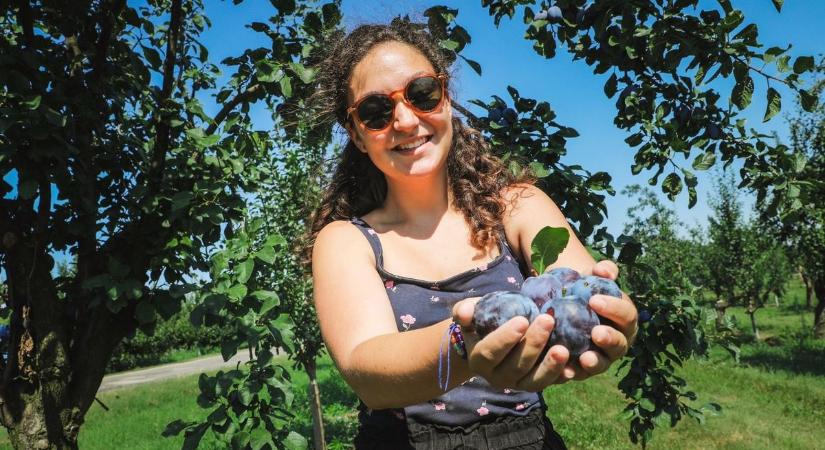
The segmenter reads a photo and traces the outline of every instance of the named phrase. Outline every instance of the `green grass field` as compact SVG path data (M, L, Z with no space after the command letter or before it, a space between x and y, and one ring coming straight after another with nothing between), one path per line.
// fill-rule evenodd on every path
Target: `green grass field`
M708 417L704 426L685 418L674 428L665 427L657 429L649 449L825 449L825 341L814 341L805 333L812 328L812 313L799 306L804 297L794 288L781 307L770 306L757 312L762 340L753 342L748 317L741 308L731 308L728 312L736 318L742 331L741 363L737 364L722 349L713 349L708 359L689 361L680 373L699 396L696 406L713 401L723 406L722 414ZM196 375L163 382L102 393L100 398L111 410L106 412L97 403L92 406L80 435L80 449L180 449L182 438L164 438L159 435L167 423L177 418L195 420L207 414L194 403L198 392ZM571 449L634 449L627 436L627 421L619 416L625 403L616 386L619 380L612 371L584 382L576 382L550 388L544 391L552 421ZM356 400L327 358L320 361L319 374L327 424L327 437L332 449L347 448L356 426L354 407ZM298 416L294 427L306 436L311 436L306 395L306 377L297 373L294 378ZM202 448L221 448L216 440L207 434ZM0 448L10 448L4 434L0 439Z

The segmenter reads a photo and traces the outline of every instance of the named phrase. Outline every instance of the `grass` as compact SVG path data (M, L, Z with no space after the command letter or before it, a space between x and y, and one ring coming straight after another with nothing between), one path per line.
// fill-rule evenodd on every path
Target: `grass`
M825 449L825 341L814 341L809 335L813 319L811 311L799 306L805 301L791 289L783 306L770 305L756 312L762 338L758 343L751 336L749 319L742 308L730 308L728 313L735 318L741 329L741 361L738 365L724 350L714 348L706 359L688 361L679 373L699 396L696 406L713 401L723 406L722 414L708 417L703 426L686 417L672 429L665 424L658 428L648 447L652 449ZM159 436L166 424L174 419L201 420L208 412L196 406L197 376L192 376L100 394L100 399L111 408L107 413L97 404L92 405L80 435L80 449L175 449L181 447L182 437L164 438ZM571 449L635 449L627 437L628 422L619 416L626 403L616 387L619 378L611 371L584 382L573 382L545 389L550 418ZM355 406L358 402L327 357L319 361L319 377L330 449L348 448L357 426ZM294 428L306 437L312 436L306 395L307 377L300 372L293 376L297 416ZM207 433L201 448L222 448L216 439ZM9 448L4 434L0 439L0 448Z

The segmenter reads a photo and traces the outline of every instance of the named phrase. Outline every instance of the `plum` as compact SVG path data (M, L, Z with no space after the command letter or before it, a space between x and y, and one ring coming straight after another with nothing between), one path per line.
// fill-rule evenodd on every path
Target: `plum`
M652 314L647 310L641 310L638 315L638 319L640 323L644 323L648 321L652 318Z
M534 20L547 20L548 18L548 11L546 10L541 10L534 16Z
M573 283L580 279L581 277L579 273L573 269L565 267L559 267L551 270L546 273L554 276L561 282L563 287L569 287Z
M503 117L506 122L511 125L517 122L518 118L517 112L512 108L506 108L503 112Z
M571 360L578 357L590 348L592 328L600 324L599 317L587 304L582 298L574 295L570 295L555 299L545 304L541 311L554 317L555 325L547 345L547 349L554 345L562 345L569 350Z
M563 18L561 9L557 6L551 6L553 7L548 8L547 13L548 18L552 22L560 22Z
M562 283L556 276L549 273L546 273L536 277L528 277L521 286L521 293L532 299L539 309L548 301L555 298L561 297L562 291Z
M586 303L594 295L606 295L621 298L622 294L617 284L610 279L599 277L594 275L590 275L575 282L566 290L565 294L573 295L582 298Z
M476 303L473 316L473 325L476 332L482 338L512 318L518 316L526 317L530 323L539 315L539 309L531 299L519 292L509 291L495 291L485 295Z
M488 117L490 121L494 122L498 122L502 119L503 115L503 110L499 108L495 108L490 110Z

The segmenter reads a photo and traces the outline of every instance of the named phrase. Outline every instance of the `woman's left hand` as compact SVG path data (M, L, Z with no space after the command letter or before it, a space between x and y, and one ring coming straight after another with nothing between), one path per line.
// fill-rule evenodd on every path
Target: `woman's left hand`
M631 299L624 292L621 299L615 297L603 295L594 295L589 301L589 305L600 317L609 321L612 325L598 325L592 329L591 338L594 344L599 347L599 351L588 351L582 354L577 361L570 361L559 378L566 380L574 379L579 380L604 372L614 361L623 357L627 352L635 337L637 330L637 310ZM619 269L613 261L603 260L595 264L592 270L593 275L614 280L618 277Z

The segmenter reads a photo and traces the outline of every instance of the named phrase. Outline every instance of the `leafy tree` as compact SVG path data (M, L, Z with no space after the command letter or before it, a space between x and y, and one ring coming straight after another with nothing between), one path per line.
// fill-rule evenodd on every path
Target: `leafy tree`
M633 206L628 209L624 233L643 245L644 253L636 262L656 269L660 278L668 280L674 285L686 291L691 290L696 284L696 271L705 265L698 247L699 243L678 235L679 230L684 228L684 224L679 221L674 211L663 204L652 190L638 185L631 185L622 190L621 194L635 199Z
M273 49L252 49L223 63L238 66L237 74L218 87L219 67L209 61L209 51L198 39L209 23L200 0L156 0L134 8L119 0L82 4L20 1L0 4L0 173L4 179L0 186L0 259L8 287L5 313L10 315L11 336L0 388L0 418L16 448L76 448L78 432L115 346L138 327L149 330L156 321L175 314L185 293L198 289L197 276L210 270L213 276L192 321L214 323L226 312L243 325L241 339L223 343L226 354L242 343L259 350L250 375L232 372L213 384L203 379L201 389L221 386L212 395L232 396L232 404L260 407L259 413L245 417L239 412L221 423L221 405L210 418L210 425L242 430L236 442L244 442L249 424L262 422L260 415L283 413L291 394L282 369L266 366L268 347L287 347L281 312L274 294L259 287L250 275L261 272L286 252L276 236L269 236L257 247L233 231L258 232L247 220L246 194L256 191L268 176L257 165L271 150L266 133L252 131L250 104L263 98L273 102L289 97L308 75L292 58L302 53L303 42L293 40L288 33L272 32ZM288 21L299 15L305 30L321 33L321 14L287 1L277 1L276 16ZM76 274L56 279L51 273L55 257L61 255L76 259ZM281 442L289 435L283 423L265 421L269 435L253 438ZM214 91L219 112L207 115L200 99ZM203 424L187 428L187 445L193 445L206 428ZM254 383L266 381L265 393Z
M727 165L736 160L769 173L771 168L761 165L764 153L778 149L756 131L747 129L737 113L750 105L754 89L753 75L768 80L766 122L781 110L781 94L770 82L784 84L799 93L804 110L813 110L817 98L803 87L800 77L814 66L812 56L798 56L791 65L789 49L773 47L761 52L756 24L744 24L744 15L727 0L718 1L720 8L697 11L697 0L600 1L560 0L554 3L562 13L561 19L547 13L548 2L481 0L496 24L519 13L526 27L525 36L540 56L554 58L558 46L564 46L573 59L592 66L595 74L607 74L603 92L610 98L617 97L615 124L629 133L626 142L636 150L633 174L653 169L650 185L659 185L659 177L667 170L660 187L672 200L685 189L691 206L695 205L697 177L679 159L692 160L692 170L706 170L716 163L718 155ZM600 225L606 213L602 192L613 195L609 175L562 164L566 139L578 136L578 132L555 121L556 115L547 102L521 97L515 87L508 86L509 99L494 97L489 101L470 101L484 109L485 118L456 105L506 159L528 164L540 177L539 185L555 200L583 238L592 237L595 245L610 257L619 248L618 259L629 275L641 250L639 243L626 236L615 239ZM685 414L701 419L701 412L683 402L696 396L684 388L684 381L673 377L672 364L704 351L704 339L697 323L701 314L690 297L675 297L679 289L650 272L630 293L642 308L657 307L662 321L673 320L673 326L658 330L654 320L643 326L620 388L629 397L630 439L644 444L651 438L656 419L666 413L674 424ZM472 39L466 31L453 23L458 11L438 6L428 11L430 29L441 29L444 48L458 52ZM736 79L726 105L718 102L724 97L709 84L718 77ZM482 70L475 62L467 61L478 73ZM783 1L773 1L778 12Z
M771 171L766 170L753 178L752 184L766 200L761 216L780 220L782 228L781 237L789 247L792 260L801 267L802 272L808 280L817 299L817 304L814 311L814 335L820 338L825 337L825 263L821 257L825 249L825 191L825 121L825 106L819 101L813 109L806 107L806 98L800 96L797 100L797 110L788 118L791 134L790 148L782 145L773 153L766 154L766 162L771 164ZM812 95L820 100L825 86L825 57L815 67Z
M317 130L307 129L311 121L305 117L299 121L290 135L283 133L272 138L278 143L276 152L263 164L263 168L273 175L261 191L255 203L257 208L253 215L263 219L262 235L278 234L293 244L293 251L286 255L277 270L265 275L265 284L281 298L293 323L298 324L293 331L293 349L289 354L297 366L307 373L309 380L309 395L314 432L313 442L316 449L325 448L325 438L323 418L317 375L316 357L325 349L312 298L312 279L302 258L307 220L320 200L321 188L326 174L330 173L325 157L328 151L330 133L318 135Z
M742 217L742 208L734 179L732 173L720 174L716 182L716 193L711 195L709 200L712 210L712 214L708 219L708 233L709 240L705 256L709 267L709 286L716 295L717 303L717 310L722 316L728 306L740 304L741 296L740 281L749 269L745 266L744 251L745 244L743 231L744 221Z
M750 318L753 333L756 339L760 338L756 320L756 311L767 304L771 297L777 299L782 296L792 273L791 266L775 230L770 230L767 225L755 219L742 228L743 258L741 265L746 269L737 283L741 287L743 300L747 307L746 311Z

